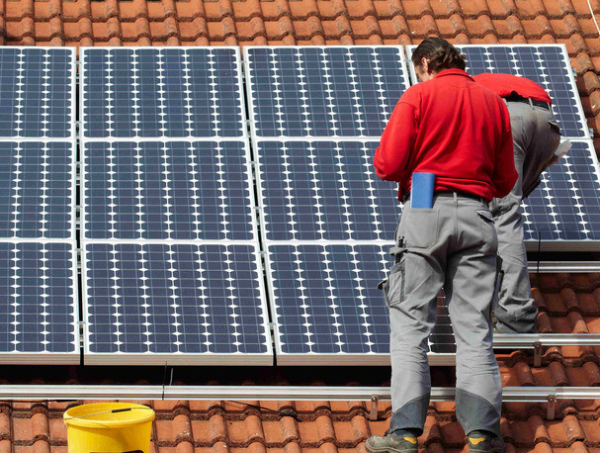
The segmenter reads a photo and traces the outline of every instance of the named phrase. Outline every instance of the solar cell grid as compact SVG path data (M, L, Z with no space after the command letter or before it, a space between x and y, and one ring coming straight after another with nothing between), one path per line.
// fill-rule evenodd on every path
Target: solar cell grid
M522 204L525 240L535 241L554 241L554 247L559 247L562 242L574 242L583 241L582 245L586 250L597 249L600 238L600 173L598 162L592 142L585 140L573 140L571 149L559 162L542 174L540 184ZM543 244L547 249L551 244Z
M136 244L124 243L112 244L94 243L85 246L85 313L88 320L87 333L88 363L99 363L106 360L130 362L138 357L144 364L187 363L212 363L225 360L227 364L271 363L269 336L266 329L267 315L255 245L245 244Z
M13 47L0 50L0 138L29 138L64 139L74 136L75 108L75 54L73 49Z
M270 141L257 143L259 188L263 206L262 230L266 240L342 240L346 239L363 240L392 240L400 210L397 194L397 185L380 179L375 174L372 161L378 142L358 141Z
M36 363L52 363L79 362L78 313L77 308L75 278L75 261L73 245L66 243L0 243L0 339L0 360L4 363L29 363L35 353ZM15 352L24 357L14 357Z
M340 46L312 47L250 47L245 49L245 60L247 64L247 85L253 129L256 137L375 137L379 138L399 97L409 85L401 47L391 46L346 47Z
M74 152L72 143L50 142L0 142L0 185L3 195L0 199L0 238L38 238L71 239L75 237L74 216L75 175Z
M84 197L83 234L84 239L144 239L211 240L216 239L253 240L256 236L253 210L254 194L251 186L248 150L244 142L87 142L84 147L83 193Z
M82 48L82 114L83 136L88 139L117 138L205 138L209 137L242 138L246 136L239 54L239 49L231 47L155 48L96 48Z
M292 245L268 245L268 258L271 270L270 281L272 288L272 305L277 327L277 341L282 354L368 354L389 353L389 327L387 307L375 285L386 276L389 263L388 252L389 246L377 245L312 245L304 244Z

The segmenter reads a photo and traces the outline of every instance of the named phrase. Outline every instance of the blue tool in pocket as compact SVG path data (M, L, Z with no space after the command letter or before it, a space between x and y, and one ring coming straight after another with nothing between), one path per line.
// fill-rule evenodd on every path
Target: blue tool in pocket
M435 173L415 172L412 176L411 198L410 202L411 204L411 208L419 208L432 209L435 181Z

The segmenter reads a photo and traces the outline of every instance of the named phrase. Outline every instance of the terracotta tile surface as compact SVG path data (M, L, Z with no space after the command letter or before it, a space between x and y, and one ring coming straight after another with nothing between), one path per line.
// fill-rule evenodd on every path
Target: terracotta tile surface
M365 453L364 442L370 435L384 433L387 427L390 410L389 403L379 403L378 420L369 420L370 404L354 403L351 413L348 406L339 405L334 409L325 402L293 403L285 409L294 416L271 410L271 403L254 402L251 407L229 402L221 402L218 413L189 401L171 402L146 402L156 410L156 419L153 427L151 453L342 453ZM507 453L519 451L537 451L561 453L600 453L600 416L598 412L600 403L583 405L567 401L558 404L555 420L547 420L545 404L504 404L501 430L507 445ZM66 453L67 432L62 421L63 408L53 407L51 403L41 402L33 409L26 410L7 402L0 418L0 452ZM426 421L425 431L419 440L420 446L430 452L466 451L464 434L455 418L453 403L432 403ZM72 406L88 401L69 402Z

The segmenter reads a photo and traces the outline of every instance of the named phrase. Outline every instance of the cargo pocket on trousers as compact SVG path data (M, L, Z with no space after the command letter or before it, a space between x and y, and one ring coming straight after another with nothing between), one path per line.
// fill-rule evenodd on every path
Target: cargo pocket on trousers
M404 271L405 261L403 257L391 268L389 276L386 279L379 283L378 288L383 291L385 300L388 307L391 307L399 304L404 298Z

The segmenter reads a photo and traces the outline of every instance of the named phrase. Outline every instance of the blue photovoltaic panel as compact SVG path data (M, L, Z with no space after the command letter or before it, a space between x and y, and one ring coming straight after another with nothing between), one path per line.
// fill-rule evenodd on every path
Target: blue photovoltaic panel
M277 328L278 347L283 354L364 354L389 353L389 315L382 293L377 288L377 284L385 278L392 263L389 254L390 245L311 245L307 244L289 245L268 245L268 258L271 270L270 278L272 310Z
M76 333L78 317L75 285L73 244L64 243L0 243L0 354L13 352L26 353L75 353L79 362L78 351L79 338Z
M492 45L488 46L470 45L460 45L456 47L467 56L467 72L473 76L484 72L499 73L506 73L525 77L534 81L543 87L549 94L553 102L552 106L554 114L561 128L563 137L582 138L589 138L587 122L583 112L574 79L573 72L568 54L564 45ZM415 46L409 46L408 51L410 57Z
M400 205L397 199L397 184L382 180L374 173L373 156L379 142L347 141L318 141L313 142L297 141L285 142L258 142L259 175L263 212L263 234L267 240L348 240L392 240L400 211Z
M600 174L598 163L592 141L573 141L570 150L559 162L542 174L540 184L522 204L525 240L536 241L600 241Z
M87 322L87 349L94 354L111 353L114 361L129 359L114 353L144 354L149 364L152 359L148 354L176 354L231 355L229 365L243 361L243 354L267 354L271 350L266 326L267 316L257 259L257 249L252 245L200 244L109 244L95 243L85 245L85 314Z
M272 310L275 319L278 351L280 364L296 364L305 360L309 362L314 359L314 355L346 354L363 356L357 363L368 358L364 355L377 354L389 354L389 312L382 293L377 287L378 283L386 277L393 261L389 253L390 245L378 243L345 244L341 243L320 245L312 244L269 244L268 249L268 259L271 270L269 276ZM430 353L455 353L454 338L444 297L438 296L438 322L429 339ZM286 358L287 354L305 356L304 358Z
M242 90L239 52L238 48L190 47L186 48L87 48L82 50L82 113L83 137L90 138L180 137L185 138L212 137L245 137L245 119Z
M211 240L215 239L254 240L253 190L250 182L247 146L242 142L224 142L87 142L84 147L84 177L82 182L84 198L84 239L144 239Z
M74 49L62 48L41 48L1 47L0 52L0 137L11 138L70 138L74 132L74 94L75 56Z
M0 142L0 238L41 238L64 239L74 238L74 187L75 183L74 170L74 155L73 144L60 142Z
M403 50L401 46L327 47L308 46L304 47L270 47L246 47L247 79L252 123L256 137L380 137L392 111L400 97L410 84L403 58Z

